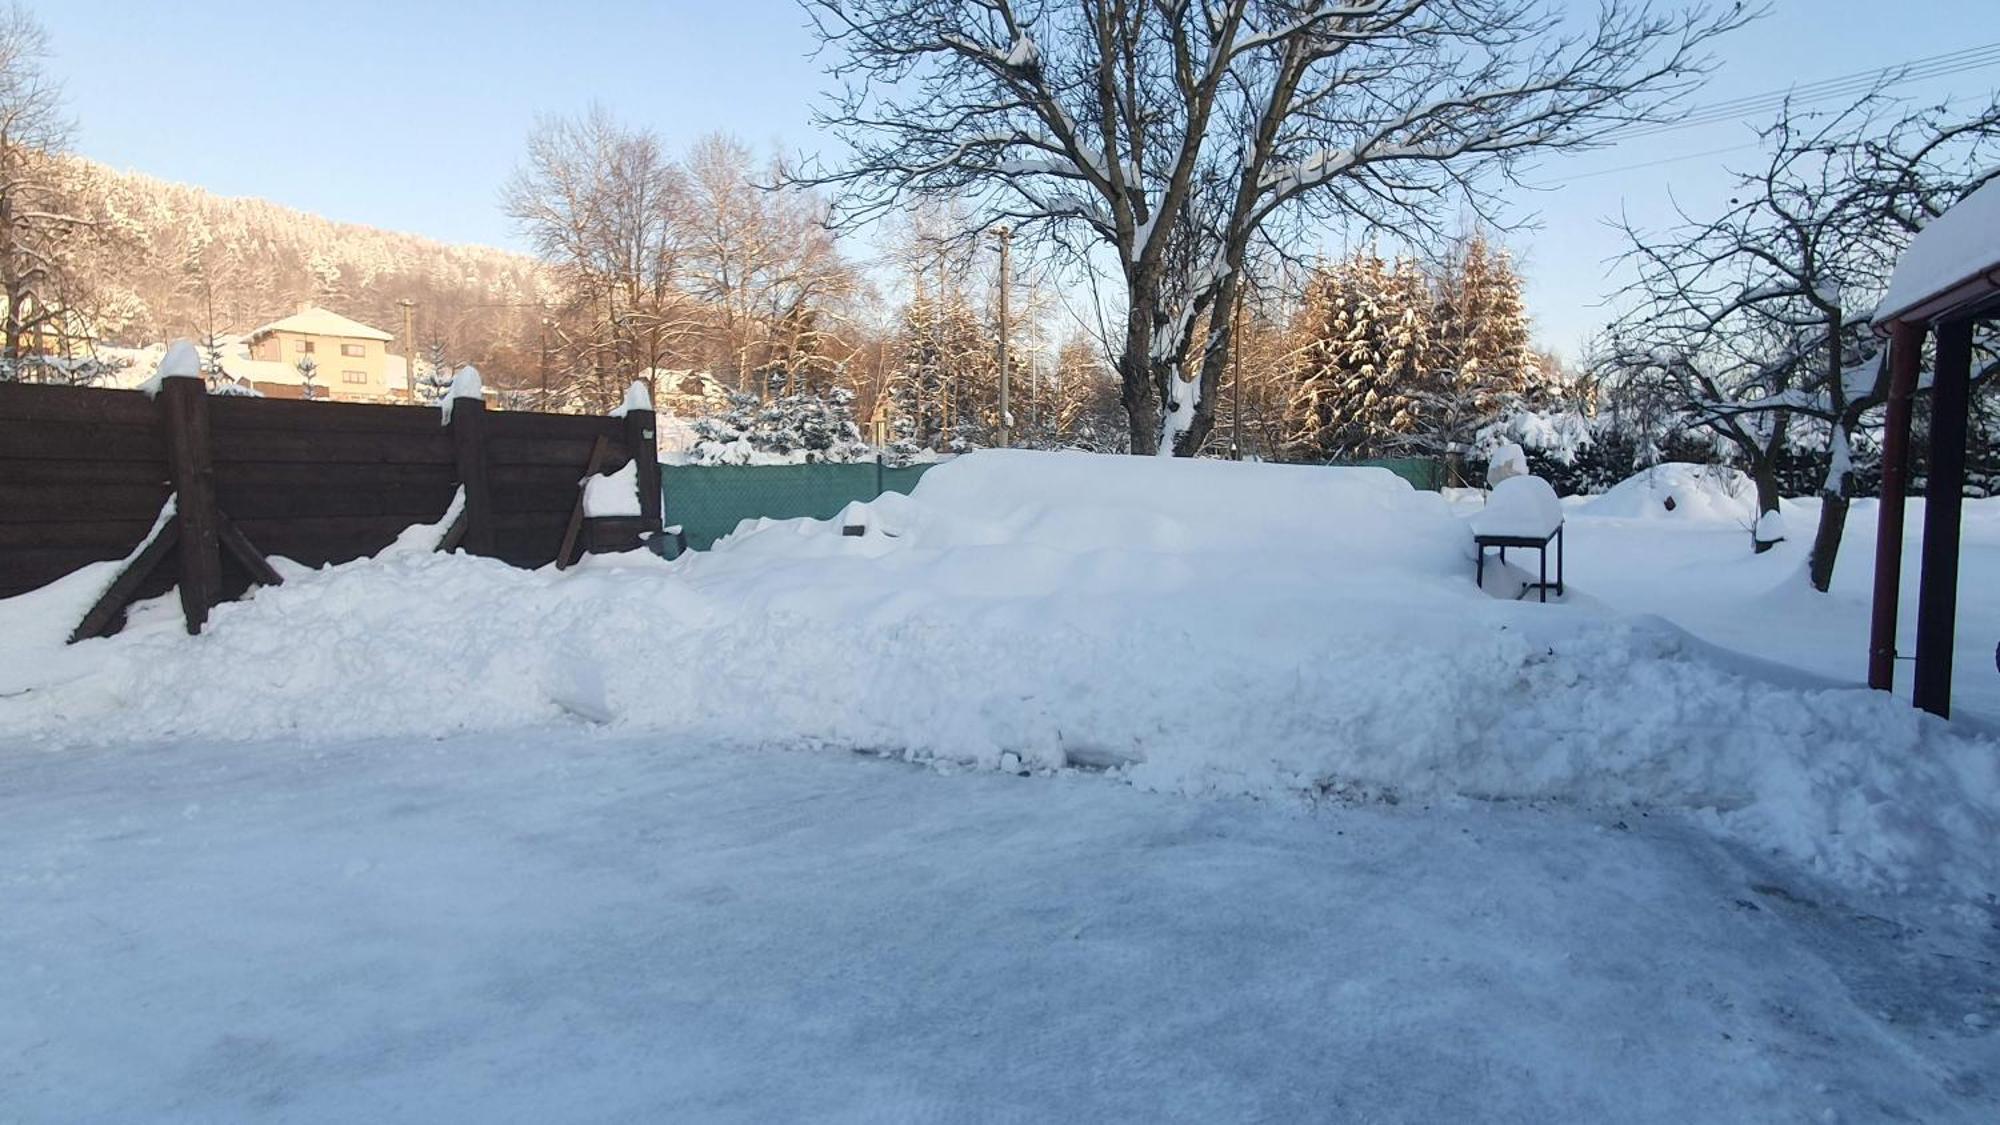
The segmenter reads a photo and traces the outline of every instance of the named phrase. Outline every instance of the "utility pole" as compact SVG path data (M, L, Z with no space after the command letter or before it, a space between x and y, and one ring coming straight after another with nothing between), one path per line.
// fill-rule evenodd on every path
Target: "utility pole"
M398 305L402 307L404 314L405 328L403 340L405 345L406 361L406 390L414 401L416 397L416 382L413 325L413 311L416 303L407 297L398 300Z
M1009 332L1010 249L1011 229L1002 225L997 230L1000 258L1000 273L998 303L999 325L998 357L999 369L999 446L1010 447L1012 425L1010 395L1010 375L1008 354Z

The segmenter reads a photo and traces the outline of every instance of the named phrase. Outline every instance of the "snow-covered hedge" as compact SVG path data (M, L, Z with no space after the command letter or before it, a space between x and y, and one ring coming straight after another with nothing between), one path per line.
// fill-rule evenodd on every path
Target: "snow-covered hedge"
M772 464L861 461L874 459L877 451L863 440L853 416L852 392L838 388L824 394L792 393L763 404L754 394L733 393L726 410L697 419L692 426L697 439L687 455L690 462L698 464Z

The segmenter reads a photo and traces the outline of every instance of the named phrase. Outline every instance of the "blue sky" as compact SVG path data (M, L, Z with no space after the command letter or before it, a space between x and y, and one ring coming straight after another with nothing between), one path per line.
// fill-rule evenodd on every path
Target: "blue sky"
M401 3L197 0L174 4L129 0L34 0L32 7L48 27L78 124L77 148L97 160L229 194L258 196L332 217L458 241L519 246L495 200L537 112L568 112L600 100L625 119L651 125L675 147L713 130L732 132L757 147L814 148L808 107L824 83L799 11L790 0L640 2L608 0L570 5L413 0ZM1534 178L1560 188L1515 196L1518 211L1540 215L1540 227L1508 237L1529 276L1529 301L1543 341L1568 353L1606 314L1597 305L1612 286L1604 260L1620 247L1602 221L1624 210L1645 222L1664 221L1670 198L1698 210L1727 193L1724 166L1756 158L1746 145L1753 121L1692 128L1550 163ZM1721 68L1695 102L1704 104L2000 41L1992 0L1778 0L1771 16L1718 46ZM1912 84L1912 95L1983 97L2000 84L2000 66Z

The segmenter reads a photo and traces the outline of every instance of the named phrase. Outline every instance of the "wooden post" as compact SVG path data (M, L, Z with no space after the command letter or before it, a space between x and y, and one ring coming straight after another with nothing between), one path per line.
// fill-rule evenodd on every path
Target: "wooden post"
M1949 717L1967 432L1972 323L1968 319L1938 322L1930 430L1930 457L1927 481L1913 697L1915 705L1942 717Z
M1868 671L1869 687L1884 691L1893 690L1909 456L1908 452L1911 422L1911 397L1918 379L1926 326L1899 322L1893 325L1889 355L1890 375L1885 416Z
M486 414L484 400L467 397L452 401L450 426L458 479L465 493L463 512L465 527L462 543L465 550L471 554L490 557L496 554L495 532L486 454Z
M179 529L177 545L179 595L188 634L199 634L211 608L221 600L221 547L211 459L211 434L205 383L202 378L162 377L158 397L165 440L169 476L175 491Z
M636 467L637 489L641 516L646 522L646 532L658 531L662 525L662 497L660 468L657 455L656 418L653 409L627 409L624 418L624 442Z

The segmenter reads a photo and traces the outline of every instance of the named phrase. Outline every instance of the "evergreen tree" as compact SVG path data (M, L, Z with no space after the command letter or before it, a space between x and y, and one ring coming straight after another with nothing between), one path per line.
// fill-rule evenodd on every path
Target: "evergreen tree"
M424 404L437 404L448 391L453 375L453 369L447 359L444 340L434 336L427 346L425 358L421 363L421 372L411 371L414 394Z
M1300 459L1346 459L1385 456L1408 448L1419 428L1422 398L1419 377L1428 339L1427 298L1419 304L1414 297L1422 291L1421 276L1399 263L1393 271L1373 252L1359 254L1319 274L1309 286L1306 304L1301 314L1293 367L1293 389L1285 454Z
M1517 407L1540 408L1549 399L1542 368L1530 345L1529 328L1521 293L1522 284L1505 251L1493 248L1482 233L1473 233L1447 261L1437 280L1432 319L1434 327L1424 391L1429 419L1421 446L1434 456L1467 451L1481 430Z
M321 397L315 383L318 367L316 360L310 353L300 357L295 366L302 380L302 399L311 400Z

